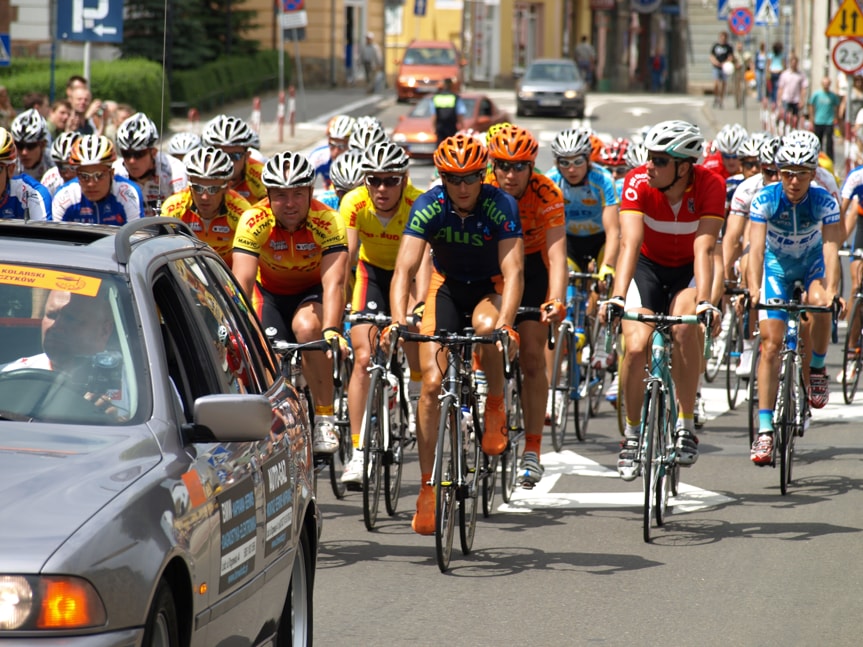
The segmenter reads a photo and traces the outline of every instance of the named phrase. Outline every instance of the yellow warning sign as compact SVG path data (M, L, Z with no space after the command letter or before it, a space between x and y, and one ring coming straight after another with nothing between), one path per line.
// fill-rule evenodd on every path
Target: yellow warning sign
M842 4L832 18L825 32L826 37L852 37L863 36L863 13L855 0L843 0Z

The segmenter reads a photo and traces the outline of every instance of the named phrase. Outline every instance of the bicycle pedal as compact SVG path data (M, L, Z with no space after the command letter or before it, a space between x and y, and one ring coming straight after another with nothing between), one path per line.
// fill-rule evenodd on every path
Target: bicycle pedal
M537 485L533 482L528 480L523 480L521 483L521 487L524 489L531 490Z
M362 492L363 488L361 483L354 483L346 483L345 486L347 491L356 492Z

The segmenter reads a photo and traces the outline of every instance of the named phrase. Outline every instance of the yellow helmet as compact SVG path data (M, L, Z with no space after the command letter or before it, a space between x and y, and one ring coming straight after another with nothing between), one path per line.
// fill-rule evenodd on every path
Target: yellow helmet
M10 132L4 128L0 127L0 164L8 165L9 164L14 164L17 160L17 149Z
M500 122L502 123L495 124L489 127L486 133L486 146L490 142L493 136L500 130L506 127L512 126L511 122Z

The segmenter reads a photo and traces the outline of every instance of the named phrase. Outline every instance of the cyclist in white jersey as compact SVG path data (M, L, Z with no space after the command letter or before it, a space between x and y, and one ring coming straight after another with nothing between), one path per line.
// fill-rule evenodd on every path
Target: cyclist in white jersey
M81 135L76 132L62 132L54 140L51 147L51 156L55 165L44 173L40 183L48 190L52 197L62 185L76 177L76 172L69 160L74 145Z
M13 121L10 127L10 131L18 152L18 157L16 174L26 174L38 182L47 170L54 165L47 149L49 142L49 135L46 121L35 108L31 108L18 115Z
M121 156L113 163L113 169L116 176L131 179L139 186L144 197L145 213L159 216L161 204L166 198L186 188L188 183L187 174L182 162L171 156L160 152L155 146L159 138L159 134L155 124L143 113L139 112L131 116L122 123L117 132L117 145Z

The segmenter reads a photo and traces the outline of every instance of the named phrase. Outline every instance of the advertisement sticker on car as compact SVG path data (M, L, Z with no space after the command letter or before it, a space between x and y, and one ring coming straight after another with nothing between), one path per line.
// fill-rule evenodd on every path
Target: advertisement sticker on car
M64 290L78 295L95 297L101 284L101 279L83 275L28 266L0 264L0 284L16 285L54 290Z
M244 479L236 485L216 498L220 513L220 533L221 553L219 591L223 592L254 572L254 563L256 552L257 532L254 492L251 479Z
M276 458L267 462L263 466L263 473L265 488L265 556L284 548L292 522L292 495L285 456L283 452Z

